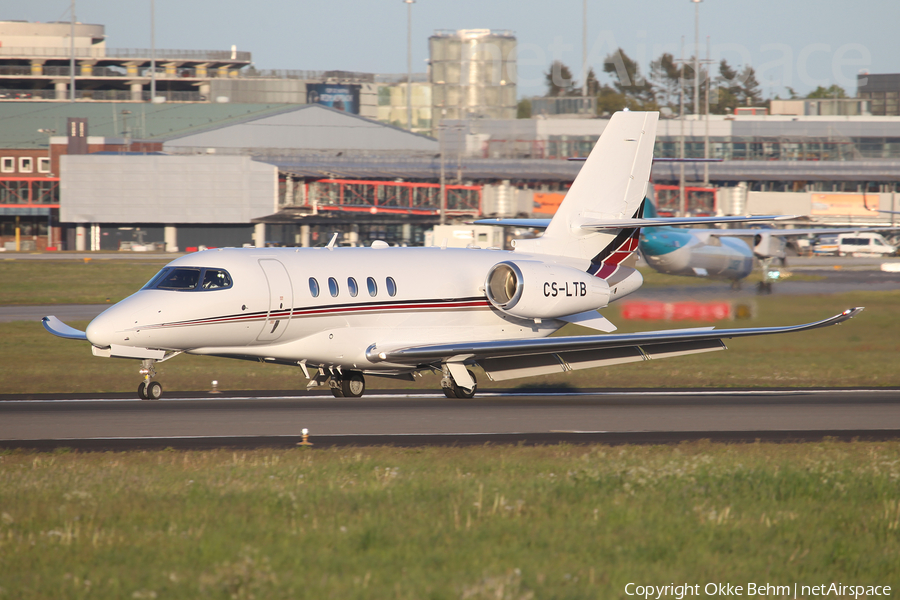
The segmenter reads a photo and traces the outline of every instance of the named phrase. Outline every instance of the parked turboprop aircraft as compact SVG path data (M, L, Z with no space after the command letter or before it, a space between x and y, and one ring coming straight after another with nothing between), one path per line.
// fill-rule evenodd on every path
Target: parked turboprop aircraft
M671 275L699 277L731 281L734 288L738 287L741 280L750 275L758 258L765 272L775 259L786 262L786 238L876 230L880 228L782 229L767 228L753 229L727 229L684 227L686 225L790 220L792 216L726 217L668 219L659 219L655 206L649 198L645 198L643 208L645 222L639 236L639 251L649 265L658 272ZM479 224L510 225L540 228L549 226L550 219L485 219L474 222ZM771 291L771 282L767 279L760 284L763 291Z
M299 366L310 380L310 387L328 382L334 396L361 396L365 388L364 374L411 379L420 371L442 371L441 387L448 397L473 397L477 386L469 366L479 364L493 381L724 349L723 339L812 329L845 321L863 309L853 308L826 320L797 326L714 330L707 328L626 334L547 337L570 321L607 333L616 328L596 311L640 288L641 274L624 263L637 249L639 228L649 222L639 216L649 177L658 113L625 112L614 115L542 238L520 241L514 249L392 248L378 241L369 248L338 248L333 238L326 248L215 249L176 258L139 291L103 312L82 333L51 317L44 317L44 326L57 336L90 341L95 356L141 359L144 379L138 390L143 398L159 398L163 389L155 378L154 364L184 353L246 359ZM656 219L653 224L684 223L679 219Z

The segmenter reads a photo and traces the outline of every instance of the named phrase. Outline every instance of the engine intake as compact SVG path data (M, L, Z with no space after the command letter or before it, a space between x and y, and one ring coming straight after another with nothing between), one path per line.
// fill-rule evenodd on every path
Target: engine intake
M485 282L485 292L493 306L504 313L521 318L556 318L605 307L609 302L610 290L606 281L574 268L532 261L504 261L493 266L488 273Z

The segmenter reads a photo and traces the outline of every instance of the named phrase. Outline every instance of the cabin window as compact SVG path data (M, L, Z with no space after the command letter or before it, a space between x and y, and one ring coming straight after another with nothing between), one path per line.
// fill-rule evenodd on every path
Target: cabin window
M309 277L309 287L312 297L319 297L319 285L317 281L314 277Z
M386 279L386 285L389 296L394 297L397 292L397 287L395 281L391 276Z
M356 281L353 277L349 277L347 281L348 290L351 297L356 297L358 294L358 286Z
M338 283L336 279L331 276L328 280L329 292L332 297L337 297L339 293L339 288Z
M375 279L371 277L367 277L367 286L368 292L371 297L375 297L377 294L377 285Z

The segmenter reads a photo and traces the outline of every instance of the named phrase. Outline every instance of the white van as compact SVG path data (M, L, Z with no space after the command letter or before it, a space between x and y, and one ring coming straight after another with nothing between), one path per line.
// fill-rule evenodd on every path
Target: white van
M871 232L857 232L826 236L820 236L818 242L814 248L814 254L835 254L841 256L884 256L894 254L898 249L885 240L880 234Z

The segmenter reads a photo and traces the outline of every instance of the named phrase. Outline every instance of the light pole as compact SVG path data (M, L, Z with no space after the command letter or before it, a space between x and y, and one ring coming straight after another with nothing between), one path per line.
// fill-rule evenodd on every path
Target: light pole
M155 1L151 0L150 6L151 8L151 76L150 99L151 103L155 102L156 94L156 68L155 45Z
M76 93L75 90L75 10L75 0L71 0L70 15L70 70L70 79L69 92L70 102L75 102Z
M699 115L699 79L700 75L699 64L699 5L703 0L691 0L691 2L695 4L695 33L694 56L694 69L695 73L694 88L694 114Z
M412 109L411 86L412 59L411 54L411 7L415 0L402 0L407 6L408 20L407 27L407 113L407 129L411 131L412 127Z
M586 99L588 95L588 77L587 54L587 0L583 0L582 13L582 85L582 103L581 112L587 112L586 107Z

